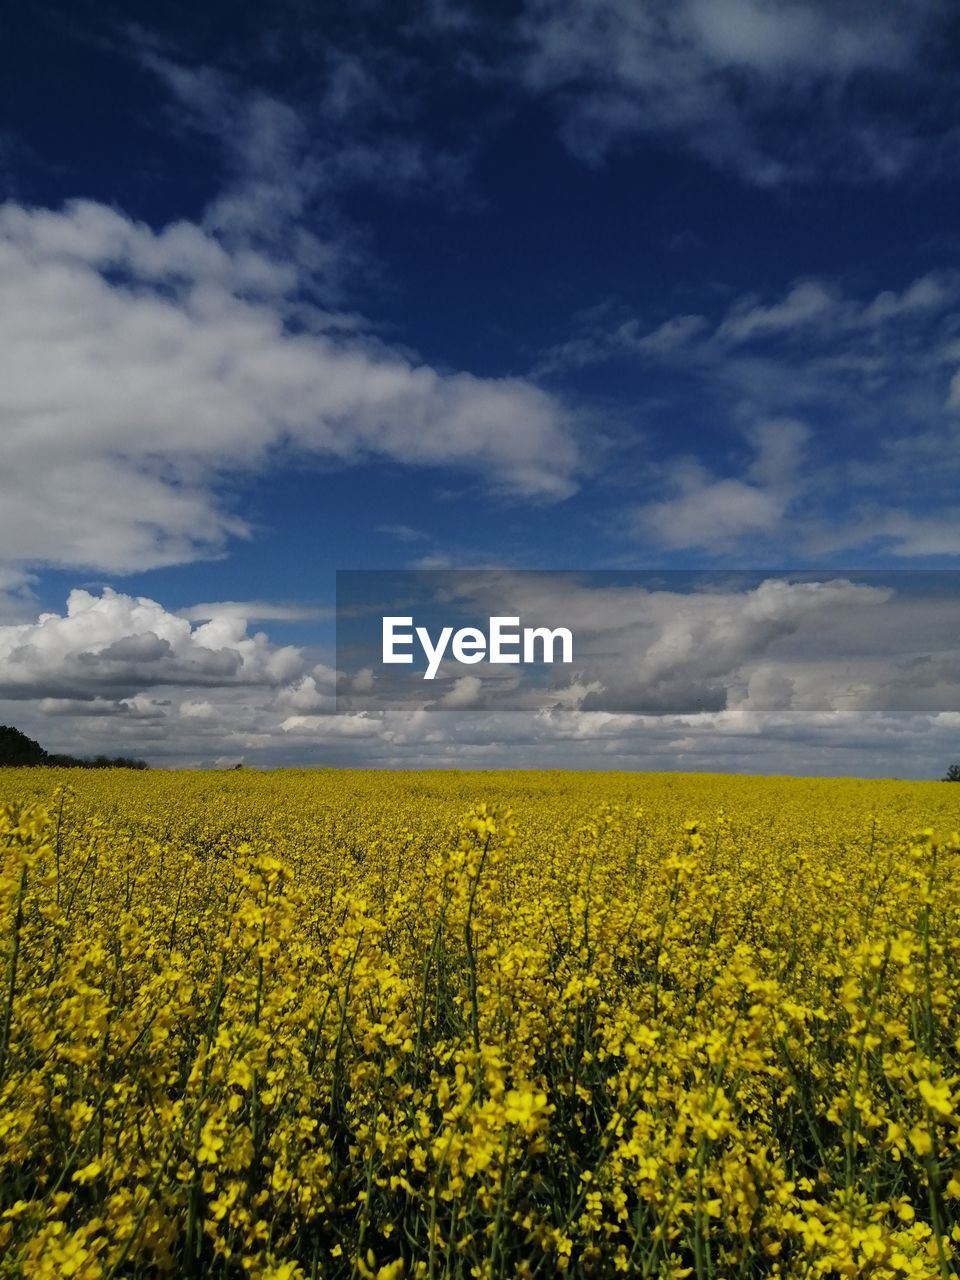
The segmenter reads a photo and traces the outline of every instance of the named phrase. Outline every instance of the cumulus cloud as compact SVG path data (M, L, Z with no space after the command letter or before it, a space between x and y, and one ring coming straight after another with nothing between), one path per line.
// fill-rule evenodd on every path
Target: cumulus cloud
M680 465L675 472L676 496L644 504L633 517L638 531L652 534L658 544L666 548L729 547L744 535L767 532L779 525L784 513L784 500L775 494L736 478L713 478L699 465L693 463Z
M731 711L760 716L775 712L818 714L854 713L931 714L960 707L960 659L955 638L960 626L960 602L955 593L940 596L891 585L838 579L814 581L770 579L747 589L720 584L684 595L668 592L618 593L608 604L601 590L596 606L594 628L580 639L582 679L598 681L603 689L584 699L582 708L666 714ZM632 609L632 621L625 629L623 608Z
M935 42L946 26L946 11L932 0L900 0L881 9L858 0L664 0L639 5L630 0L527 0L518 30L523 50L521 77L531 91L553 97L565 139L575 153L595 162L616 144L635 139L682 146L712 164L761 186L806 179L827 169L844 179L889 179L924 159L936 161L951 145L956 116L949 71L938 72ZM888 109L889 99L919 84L944 102L939 128L932 131L918 110L895 117Z
M70 593L65 614L44 613L33 623L0 626L0 699L128 699L160 686L216 687L230 685L279 686L303 671L302 652L293 646L274 646L263 632L248 636L245 619L221 616L196 627L147 597L132 597L107 588L98 597L78 588Z
M378 738L384 733L384 724L379 717L359 713L336 716L306 715L292 715L282 721L279 726L281 733L306 736L316 741L327 742L344 738Z
M335 708L336 673L330 668L317 664L310 673L302 676L280 689L276 696L277 706L282 710L297 713L332 713Z
M483 686L481 679L475 675L457 677L448 692L443 694L439 700L439 705L448 709L458 709L474 707L479 704Z
M850 659L877 624L877 609L885 618L894 596L892 590L845 580L793 581L772 578L752 585L711 578L653 589L620 581L608 585L601 580L579 583L574 575L517 575L507 572L495 575L463 575L464 591L490 609L496 605L524 618L562 619L576 637L574 668L554 668L553 686L530 693L529 706L566 706L570 711L678 715L718 712L748 699L750 677L757 665L790 677L801 669L806 677L804 710L834 710L830 691L846 677ZM891 664L891 654L913 653L920 639L916 625L912 634L900 635L877 665ZM813 652L824 631L830 628L834 643L824 651ZM555 699L554 692L569 684L577 697ZM511 696L495 705L523 705L523 698ZM956 602L949 617L960 620Z
M479 473L492 488L539 499L563 498L571 489L578 456L568 419L554 398L519 378L485 379L462 373L443 375L360 336L295 330L285 317L286 270L247 249L227 249L210 233L184 223L155 232L93 202L79 201L56 213L9 204L0 207L0 269L6 283L0 299L0 547L6 562L82 565L119 573L218 553L229 537L247 533L243 520L226 509L217 496L225 475L270 465L271 452L280 446L345 464L379 456L401 465L453 466Z

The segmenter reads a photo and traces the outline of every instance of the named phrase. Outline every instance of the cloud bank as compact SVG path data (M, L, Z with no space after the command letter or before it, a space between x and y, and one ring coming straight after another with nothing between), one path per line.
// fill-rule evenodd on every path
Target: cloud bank
M0 720L17 724L52 750L140 754L158 764L363 764L387 767L527 766L696 769L937 776L955 752L960 723L959 603L845 581L762 583L746 591L722 585L695 593L559 585L556 578L489 574L477 602L493 592L504 608L544 609L560 601L578 640L577 670L568 684L551 689L548 699L515 697L512 710L487 705L484 673L446 668L431 693L434 710L406 706L334 715L336 682L368 692L375 688L369 671L337 673L313 651L275 643L261 630L252 633L233 602L199 625L145 597L72 591L64 614L44 613L34 622L0 626Z

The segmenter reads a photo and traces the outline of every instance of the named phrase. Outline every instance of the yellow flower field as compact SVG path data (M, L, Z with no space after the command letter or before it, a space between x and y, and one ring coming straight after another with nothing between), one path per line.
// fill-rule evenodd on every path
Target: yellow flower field
M271 1278L642 1276L673 1277L950 1277L960 1270L960 786L936 784L665 775L286 772L194 773L1 770L0 784L0 1276L101 1278L162 1275Z

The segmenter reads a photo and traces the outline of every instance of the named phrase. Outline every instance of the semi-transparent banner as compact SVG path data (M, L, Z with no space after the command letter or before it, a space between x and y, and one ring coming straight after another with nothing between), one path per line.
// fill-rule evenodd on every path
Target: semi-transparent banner
M432 569L339 571L337 575L337 712L353 714L401 708L430 711L579 709L615 713L686 715L741 707L762 712L938 714L960 712L960 571L759 571L545 571Z

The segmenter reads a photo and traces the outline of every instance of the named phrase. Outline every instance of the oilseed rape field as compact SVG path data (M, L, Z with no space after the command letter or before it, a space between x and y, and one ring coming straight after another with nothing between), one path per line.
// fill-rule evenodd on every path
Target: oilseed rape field
M186 773L0 770L0 1276L114 1278L166 1276L252 1277L257 1280L574 1277L953 1277L960 1271L960 788L949 784L625 774L276 772Z

